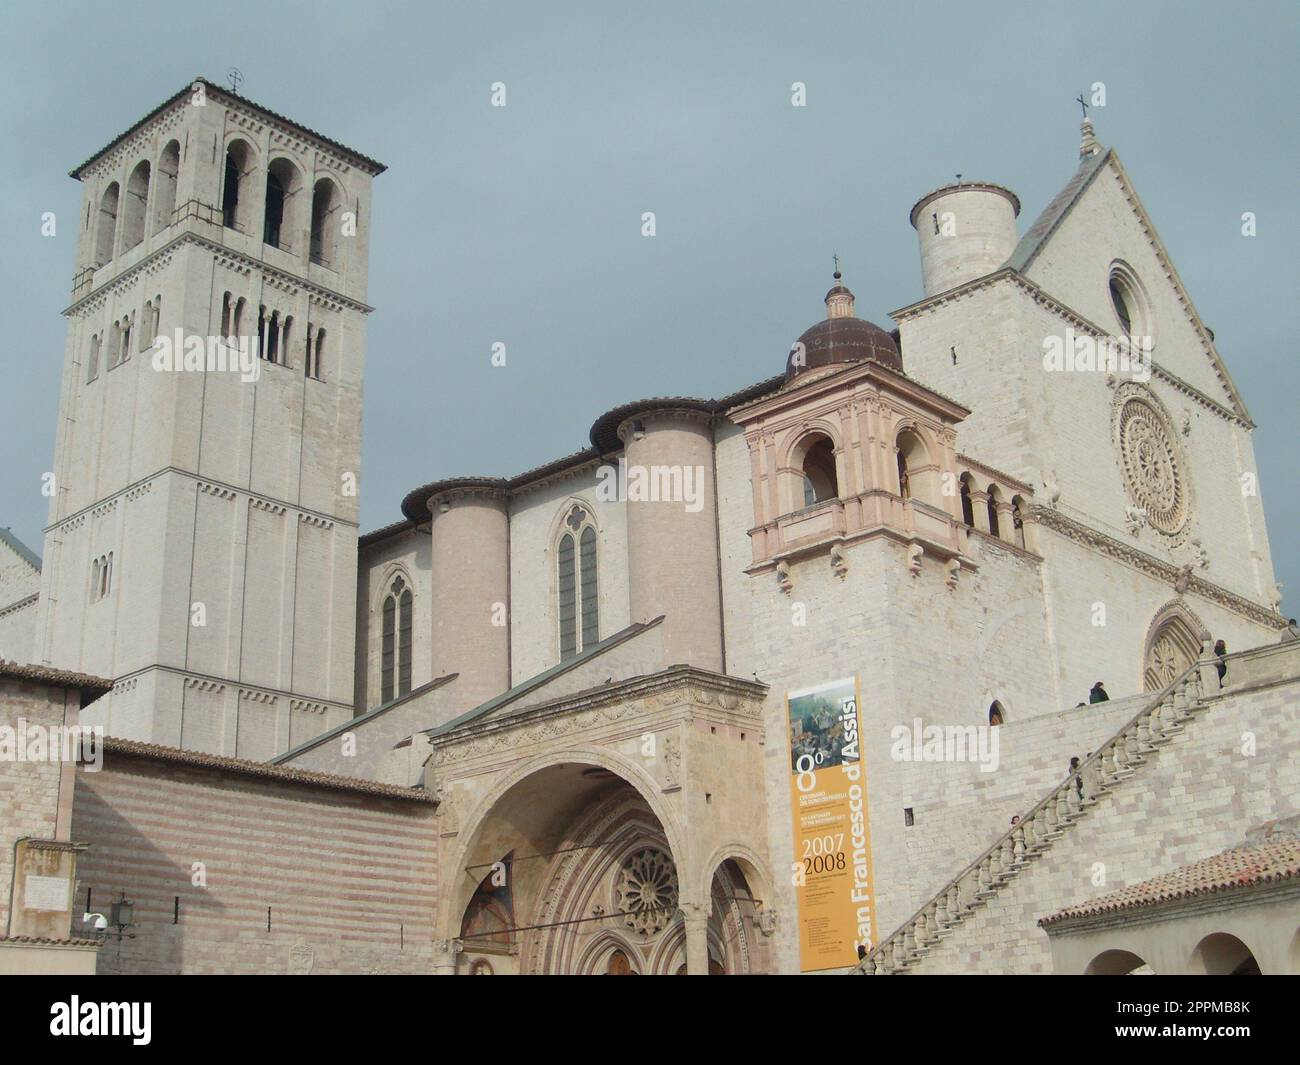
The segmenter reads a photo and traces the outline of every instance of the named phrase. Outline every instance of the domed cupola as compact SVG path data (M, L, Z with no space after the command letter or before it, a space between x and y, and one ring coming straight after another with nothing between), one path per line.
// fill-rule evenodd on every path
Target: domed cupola
M835 285L826 293L827 318L805 331L791 348L787 361L785 376L787 382L804 373L828 366L873 360L897 372L903 372L902 360L897 344L889 333L872 323L854 316L854 294L841 282L841 273L836 269L834 275Z

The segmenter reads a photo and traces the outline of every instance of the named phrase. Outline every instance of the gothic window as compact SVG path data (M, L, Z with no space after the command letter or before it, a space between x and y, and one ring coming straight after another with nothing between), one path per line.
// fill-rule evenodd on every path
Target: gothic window
M998 505L1002 497L1000 489L995 485L991 484L988 489L987 511L990 535L1001 538Z
M973 528L975 524L973 509L973 503L971 495L971 479L969 474L964 474L960 480L960 496L963 522L969 528Z
M122 227L123 234L122 245L124 251L134 247L144 239L151 170L148 160L142 160L136 165L127 182Z
M111 552L92 561L91 601L97 601L107 596L112 589L111 576L113 553Z
M319 380L323 380L323 353L326 333L325 329L322 328L317 330L315 346L315 358L313 366L313 376Z
M293 198L298 192L298 178L296 168L286 158L277 158L271 162L267 172L263 242L274 247L292 250L293 228L291 224Z
M594 645L599 640L598 570L597 533L586 510L575 503L565 518L565 529L560 538L557 548L558 603L560 658L565 660Z
M179 143L173 139L165 148L159 162L155 193L154 232L158 232L170 225L174 212L180 162L180 152Z
M278 311L273 311L268 326L266 360L272 363L278 363L279 357L280 323Z
M1200 655L1202 640L1208 636L1195 621L1177 612L1171 612L1158 624L1148 641L1144 664L1144 686L1146 691L1158 691L1168 686L1194 664Z
M246 209L240 207L243 179L249 168L251 150L245 141L237 140L231 143L227 151L224 173L222 210L223 216L223 225L228 228L244 230Z
M838 498L839 492L833 442L827 437L818 435L806 448L802 463L804 506L809 506L828 500Z
M312 262L333 267L336 254L338 220L335 216L339 205L336 187L327 177L316 182L313 192L311 226L310 258Z
M100 339L99 335L92 335L90 339L90 349L88 358L87 383L89 383L97 378L99 369Z
M381 658L381 704L409 694L411 687L412 665L412 594L403 577L399 575L394 578L384 599L382 609Z
M115 181L108 186L101 199L96 231L95 250L95 266L101 266L112 259L116 232L119 201L119 185Z
M294 320L292 316L286 316L284 323L281 344L281 363L288 367L292 328Z

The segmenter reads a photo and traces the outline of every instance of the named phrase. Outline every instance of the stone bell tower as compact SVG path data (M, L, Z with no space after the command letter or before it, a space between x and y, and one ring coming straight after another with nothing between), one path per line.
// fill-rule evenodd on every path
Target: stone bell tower
M112 678L116 686L85 715L113 735L241 757L266 759L352 716L358 497L371 186L382 164L203 79L194 80L71 172L84 189L64 360L36 651L37 661Z

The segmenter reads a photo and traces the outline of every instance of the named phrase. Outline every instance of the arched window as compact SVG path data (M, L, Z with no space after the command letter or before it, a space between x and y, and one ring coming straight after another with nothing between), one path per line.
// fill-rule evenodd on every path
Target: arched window
M153 232L158 232L170 225L174 214L180 161L180 150L179 143L173 139L164 149L160 158L156 180L154 219Z
M280 321L278 311L273 311L269 322L267 338L267 361L274 363L279 362Z
M92 601L102 599L108 595L111 590L111 573L113 557L113 553L111 552L106 555L95 559L92 566L92 586L91 595Z
M381 704L408 694L411 688L412 662L412 594L403 577L399 575L394 578L383 601L382 614L381 678Z
M897 437L896 445L899 495L905 498L914 498L932 502L932 494L929 490L930 481L929 472L927 467L928 457L925 445L917 433L909 429L904 429Z
M273 160L267 170L266 193L264 215L264 243L287 250L292 250L293 231L292 220L292 201L298 190L299 182L297 170L289 160L282 157Z
M87 384L97 378L99 369L100 339L99 335L92 335L90 339L90 349L88 357Z
M1004 709L1001 703L995 700L989 707L988 717L990 726L999 726L1004 724L1006 719Z
M282 333L280 352L280 361L282 365L289 366L290 362L289 356L293 322L294 322L293 316L290 315L285 317Z
M1024 502L1021 497L1017 496L1012 499L1013 542L1021 549L1026 549L1026 540L1024 524Z
M336 255L338 221L335 215L340 202L335 184L326 177L316 182L313 192L311 226L310 261L333 268Z
M102 266L113 258L119 203L119 185L114 181L108 187L101 198L96 230L95 249L95 266Z
M257 326L257 351L258 357L264 359L267 357L266 346L266 309L265 305L260 305Z
M123 212L123 232L122 247L124 251L134 247L143 240L145 233L145 224L151 172L151 168L148 160L142 160L136 166L129 177L126 189L126 199Z
M228 291L223 294L220 335L224 338L232 335L230 329L232 318L232 294Z
M247 231L247 205L241 206L244 178L250 168L251 150L247 143L241 140L231 141L227 151L224 171L222 209L224 227Z
M130 343L134 319L134 312L127 318L123 319L123 326L121 336L121 344L120 361L125 362L130 356Z
M960 480L960 496L963 522L969 529L975 526L973 508L971 480L970 474L963 474Z
M1002 497L1000 489L995 485L991 484L988 489L987 511L990 535L1001 538L998 505Z
M598 642L599 624L597 533L586 510L575 503L565 518L565 528L557 546L559 642L561 660L568 659Z
M246 300L241 297L236 302L233 317L233 335L237 337L242 336L242 327L243 315L246 304Z
M312 366L312 371L311 376L318 380L323 380L323 347L325 340L326 329L320 328L316 331L315 342L315 355Z
M121 343L121 321L114 321L109 328L107 352L108 360L108 368L115 367L120 359Z
M91 602L96 601L100 598L101 576L101 559L95 558L92 563Z
M839 494L834 447L832 441L824 436L818 436L805 449L802 464L804 499L804 506L810 506L823 501L838 498Z

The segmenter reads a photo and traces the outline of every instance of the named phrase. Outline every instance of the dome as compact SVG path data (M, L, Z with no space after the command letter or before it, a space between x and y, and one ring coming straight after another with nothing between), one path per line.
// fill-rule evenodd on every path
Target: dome
M825 296L829 316L804 332L792 347L786 361L786 382L800 374L826 366L867 361L873 361L901 373L903 368L898 346L891 334L872 323L854 316L854 295L841 281L838 270L835 275L835 284Z

